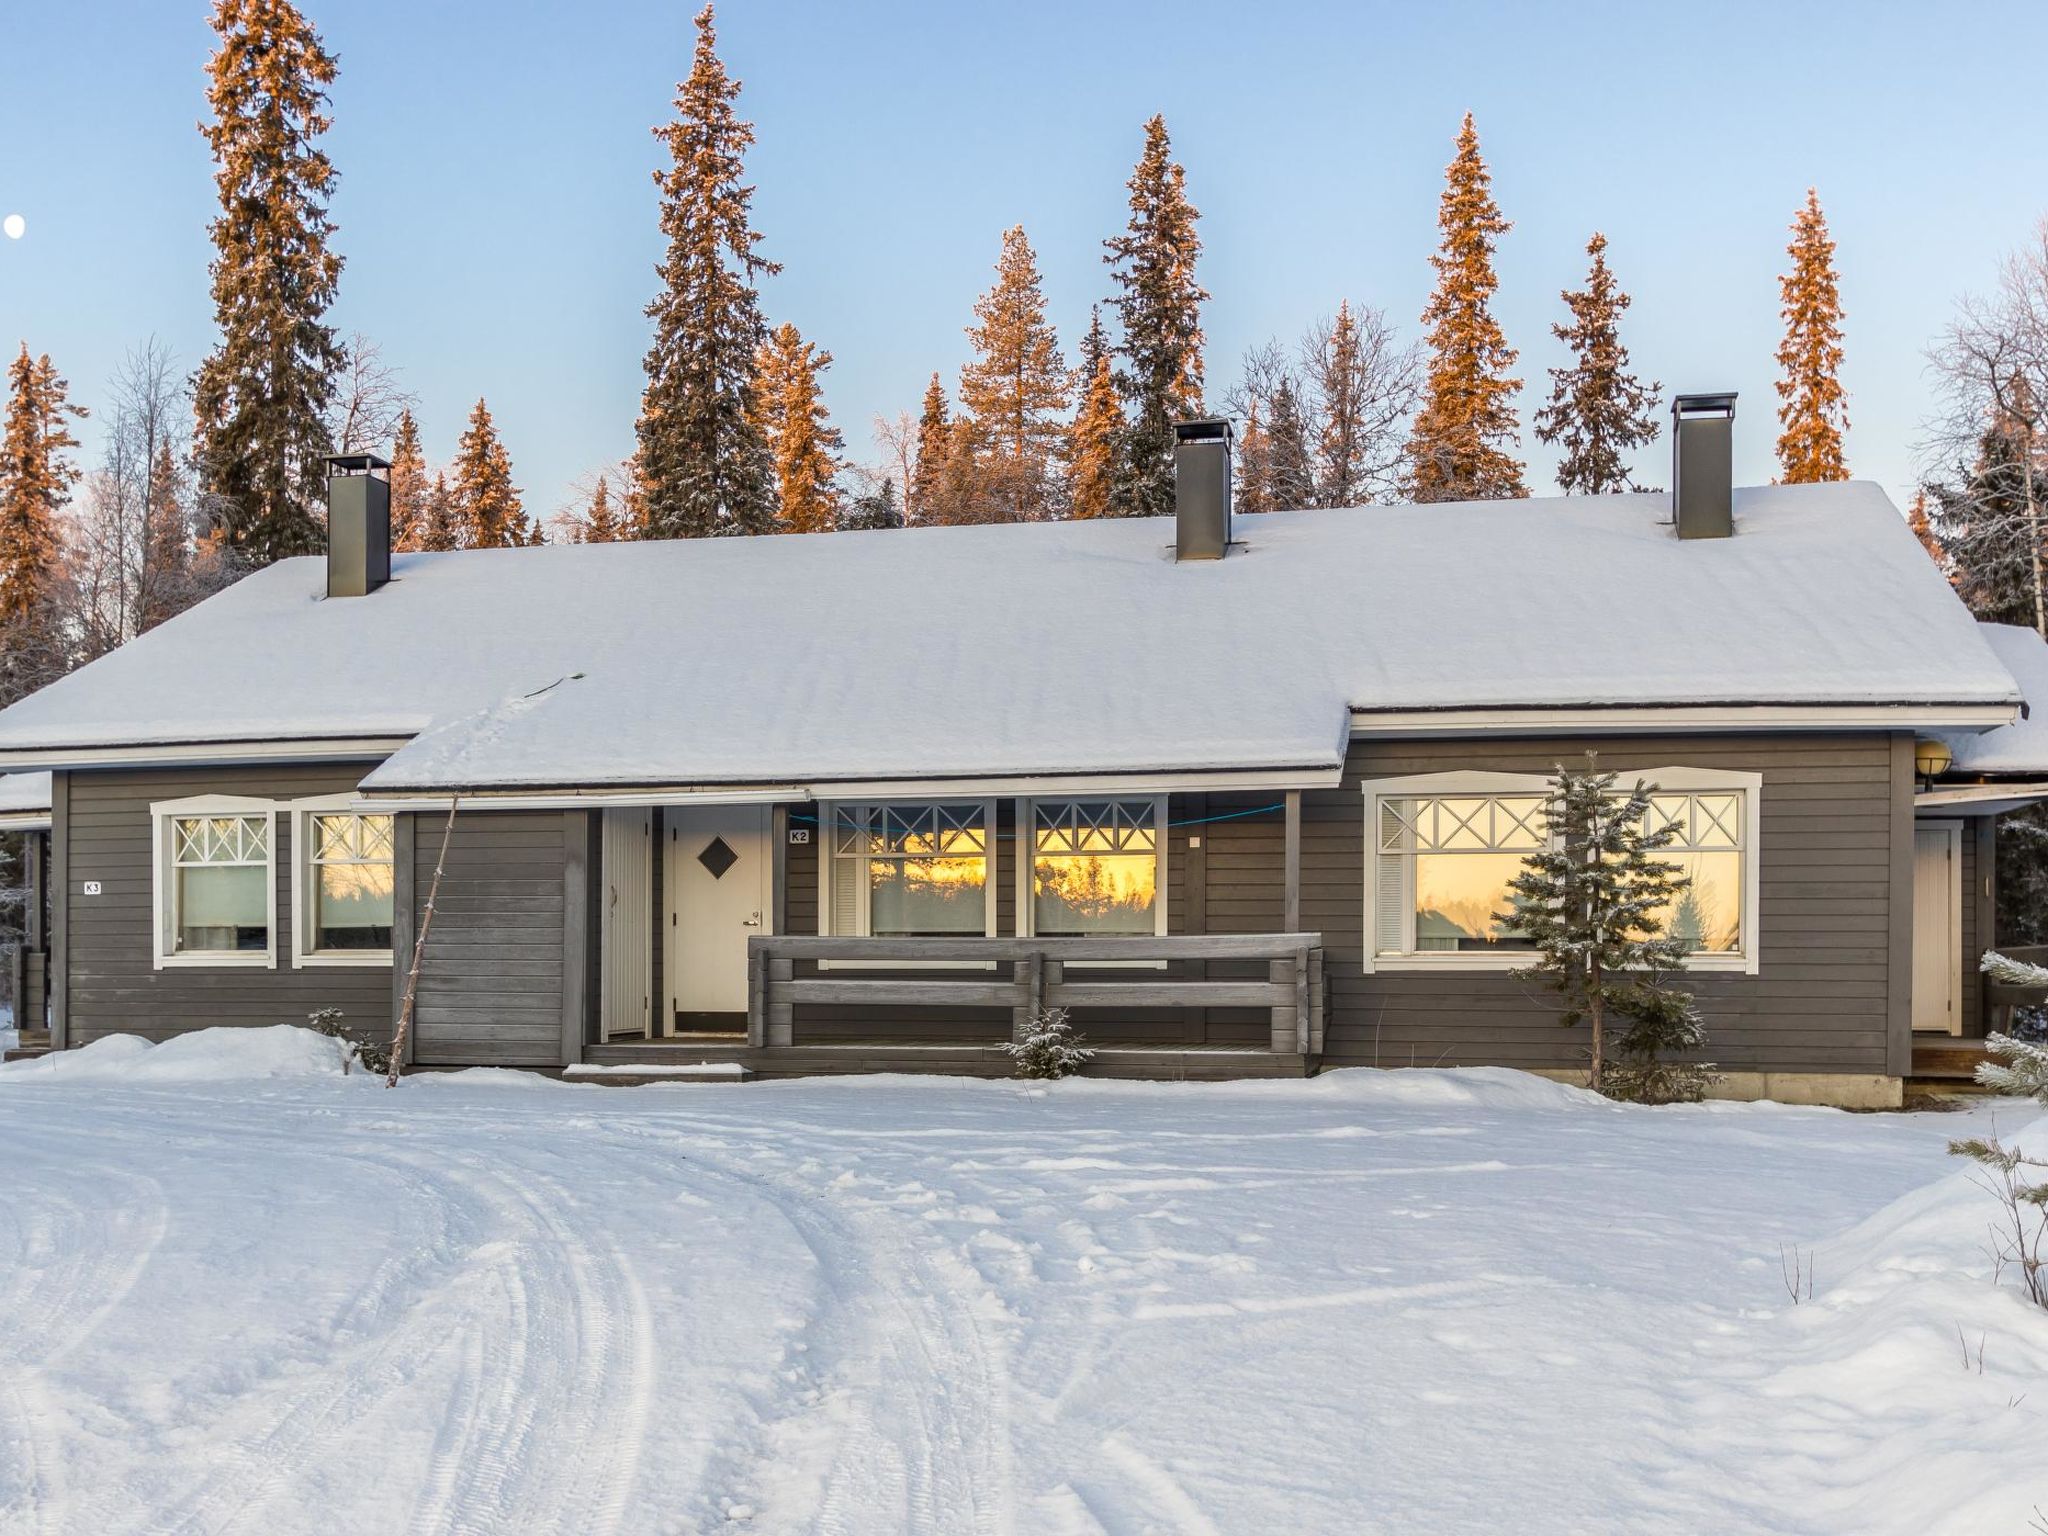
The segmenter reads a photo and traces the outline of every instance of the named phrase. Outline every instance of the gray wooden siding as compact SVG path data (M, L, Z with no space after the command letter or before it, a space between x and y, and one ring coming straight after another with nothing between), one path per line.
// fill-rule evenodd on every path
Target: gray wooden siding
M371 967L291 968L291 817L280 813L276 823L277 968L153 968L152 830L149 807L153 803L215 793L284 800L352 791L369 763L215 768L77 771L54 776L54 812L63 862L53 935L61 955L58 991L68 1045L81 1046L111 1033L131 1033L155 1040L207 1026L303 1023L311 1010L341 1007L349 1027L369 1038L388 1038L392 1019L390 970ZM88 879L100 881L103 894L86 898L81 890Z
M1362 780L1461 769L1540 774L1597 746L1601 765L1624 773L1671 764L1761 773L1759 975L1700 975L1691 978L1709 1029L1711 1058L1726 1069L1879 1074L1893 1072L1910 985L1910 944L1900 960L1896 917L1910 921L1910 741L1873 733L1853 735L1354 744L1341 789L1304 796L1304 925L1325 934L1331 1006L1325 1062L1332 1065L1487 1064L1555 1068L1578 1065L1577 1041L1557 1025L1545 998L1506 975L1363 974L1362 895L1364 844ZM1899 880L1896 853L1904 826L1905 883Z
M1357 743L1339 788L1302 795L1301 921L1325 936L1330 987L1325 1065L1490 1064L1569 1069L1581 1059L1575 1037L1557 1026L1547 997L1500 974L1364 974L1364 779L1471 769L1541 774L1597 745L1603 765L1624 771L1674 765L1759 772L1764 780L1759 810L1761 974L1693 977L1709 1027L1714 1060L1729 1069L1883 1074L1891 1071L1903 1036L1910 958L1898 958L1910 906L1898 852L1910 879L1910 836L1897 846L1910 813L1910 742L1881 733L1853 735ZM1178 934L1276 932L1284 920L1285 843L1281 796L1274 792L1174 796L1169 807L1169 931ZM800 1044L873 1039L938 1042L1000 1038L1007 1024L996 1014L815 1008L797 1020ZM1268 1021L1256 1010L1213 1010L1123 1018L1083 1017L1083 1028L1100 1043L1253 1046L1264 1042ZM788 848L787 933L816 933L819 842ZM999 933L1016 932L1013 802L1003 801L998 858Z
M1730 1069L1878 1073L1897 1070L1910 991L1910 740L1869 732L1859 735L1608 739L1597 743L1603 764L1624 772L1670 764L1761 772L1761 975L1695 977L1717 1062ZM290 825L279 818L279 969L152 970L149 803L212 792L286 799L348 790L367 768L360 765L104 771L57 775L53 1003L72 1045L118 1031L158 1037L211 1024L297 1022L314 1008L338 1005L365 1034L387 1034L402 978L385 969L290 969ZM581 1050L595 994L592 822L588 812L466 812L458 818L420 987L413 1059L423 1065L560 1065ZM1579 1048L1544 996L1504 975L1363 973L1364 779L1459 769L1538 773L1583 754L1585 741L1361 742L1352 748L1341 788L1302 795L1301 923L1326 937L1329 1010L1325 1064L1575 1066ZM1176 795L1169 804L1168 927L1173 934L1274 932L1284 919L1285 843L1279 794ZM818 1008L798 1020L799 1042L1001 1040L1009 1027L1003 1013ZM1103 1044L1258 1045L1268 1025L1259 1011L1214 1009L1079 1021ZM816 933L821 832L804 845L783 845L782 932ZM411 900L395 924L403 950L432 876L443 817L426 812L400 831L410 853L398 886ZM1000 800L994 872L999 933L1015 933L1019 845L1012 800ZM1964 945L1980 947L1979 839L1965 835ZM1977 1014L1973 971L1966 975L1966 1018ZM102 881L101 897L79 894L86 879Z
M593 905L586 900L588 812L491 812L457 814L421 971L416 1009L414 1059L421 1065L561 1065L567 1037L583 1028L591 946L582 933ZM444 830L444 815L426 812L415 818L413 886L418 905L427 898Z

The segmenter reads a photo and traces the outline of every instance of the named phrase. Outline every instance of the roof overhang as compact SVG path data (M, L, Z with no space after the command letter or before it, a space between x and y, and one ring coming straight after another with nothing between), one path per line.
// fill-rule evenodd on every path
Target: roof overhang
M53 824L51 811L44 810L39 812L23 812L0 814L0 832L33 831L50 831Z
M2012 723L2021 708L2017 703L1801 704L1795 703L1710 705L1583 705L1552 707L1491 706L1487 707L1398 710L1351 710L1351 728L1354 739L1472 735L1503 736L1554 734L1633 734L1648 731L1721 732L1813 730L1985 730Z
M807 801L1065 795L1153 794L1182 791L1279 791L1338 787L1344 767L1338 763L1295 768L955 777L814 781L798 784L455 788L433 787L370 789L357 794L355 808L376 813L445 810L459 798L463 808L475 810L532 810L643 807L686 804L798 803Z
M387 757L407 744L410 738L401 736L361 736L325 738L192 742L128 745L83 745L0 749L0 771L70 770L165 765L211 765L226 766L282 762L360 761Z
M1916 792L1913 803L1916 811L1952 809L1978 815L1998 814L2048 800L2048 779L2024 779L1971 784L1937 784Z

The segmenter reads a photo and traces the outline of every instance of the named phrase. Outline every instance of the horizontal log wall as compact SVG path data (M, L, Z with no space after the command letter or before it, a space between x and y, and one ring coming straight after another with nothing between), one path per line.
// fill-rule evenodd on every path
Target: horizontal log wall
M1324 932L1331 992L1325 1065L1493 1064L1566 1069L1582 1062L1577 1034L1557 1028L1549 999L1505 974L1363 974L1364 813L1361 780L1457 770L1544 773L1596 746L1601 767L1625 773L1669 765L1761 773L1759 975L1700 974L1689 978L1708 1026L1711 1058L1727 1070L1891 1074L1910 993L1910 943L1901 956L1895 917L1911 923L1910 758L1890 735L1856 735L1355 743L1341 789L1305 795L1303 925ZM1904 828L1903 866L1894 858Z
M284 800L351 792L371 764L365 763L221 768L80 771L56 775L54 792L63 797L64 883L52 900L62 903L61 985L52 990L65 1011L66 1043L75 1047L116 1032L157 1040L212 1025L302 1024L313 1009L341 1007L347 1025L365 1038L388 1038L392 1017L389 967L292 967L291 817L281 812L276 819L277 968L182 966L155 970L151 803L215 794ZM99 881L100 895L83 896L86 881Z

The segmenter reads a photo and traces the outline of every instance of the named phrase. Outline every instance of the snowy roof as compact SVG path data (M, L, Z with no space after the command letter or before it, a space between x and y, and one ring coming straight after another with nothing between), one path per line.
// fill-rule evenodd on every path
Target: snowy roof
M320 559L283 561L0 714L0 750L26 755L182 743L418 736L368 782L386 788L751 784L956 775L1328 768L1340 762L1351 710L1678 704L1997 704L2017 700L2015 685L1878 487L1856 483L1737 490L1735 538L1679 542L1660 494L1272 513L1238 519L1239 547L1223 562L1174 564L1170 520L1122 520L397 555L390 585L366 597L326 600Z
M52 806L52 778L49 772L0 774L0 821L18 826L37 820L48 822Z
M2030 707L2024 718L1977 735L1943 733L1953 755L1951 772L1995 774L2048 774L2048 644L2031 627L1984 623L1978 627L1991 649L2019 685Z

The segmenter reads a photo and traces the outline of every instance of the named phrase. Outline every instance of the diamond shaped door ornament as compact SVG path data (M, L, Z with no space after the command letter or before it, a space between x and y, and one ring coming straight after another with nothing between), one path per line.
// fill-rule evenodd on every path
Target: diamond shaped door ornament
M698 862L716 879L721 878L738 860L738 854L720 837L715 837L697 855Z

